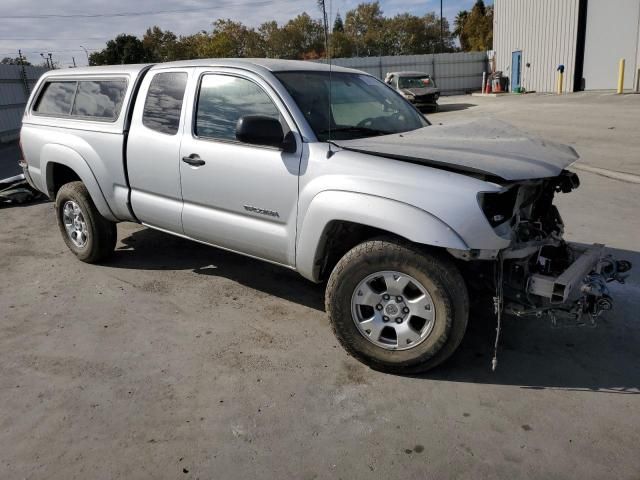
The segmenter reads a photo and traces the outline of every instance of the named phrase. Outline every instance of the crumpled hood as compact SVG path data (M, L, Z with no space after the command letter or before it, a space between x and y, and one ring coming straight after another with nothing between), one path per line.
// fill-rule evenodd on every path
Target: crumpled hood
M452 123L444 125L433 125L409 132L352 140L334 140L334 144L347 149L457 171L496 176L508 181L524 180L557 176L565 168L580 158L576 151L569 146L536 138L502 121L486 118L485 119Z

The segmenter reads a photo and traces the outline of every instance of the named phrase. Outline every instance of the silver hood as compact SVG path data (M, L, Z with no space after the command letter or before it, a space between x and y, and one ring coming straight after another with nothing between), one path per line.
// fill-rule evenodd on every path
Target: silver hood
M345 149L457 171L493 176L509 181L532 179L556 176L565 168L576 161L580 157L572 147L530 136L518 129L502 121L490 119L452 123L445 125L433 125L405 133L351 140L337 140L332 142Z

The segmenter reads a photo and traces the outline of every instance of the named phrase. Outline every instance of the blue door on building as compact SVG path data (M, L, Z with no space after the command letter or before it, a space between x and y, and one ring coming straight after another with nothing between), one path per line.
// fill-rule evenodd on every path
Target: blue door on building
M521 63L522 51L513 51L512 54L512 64L511 68L512 70L510 91L514 92L521 87Z

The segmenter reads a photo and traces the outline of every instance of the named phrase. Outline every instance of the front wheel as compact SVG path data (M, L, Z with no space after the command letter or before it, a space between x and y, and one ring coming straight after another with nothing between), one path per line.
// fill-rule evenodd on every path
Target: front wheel
M117 235L116 224L102 217L95 206L83 182L76 181L65 184L59 190L56 196L55 205L58 225L64 240L69 249L83 262L94 263L104 259L111 255L115 247Z
M454 263L446 256L436 253L427 253L411 245L391 240L372 240L356 246L339 261L329 278L326 295L326 307L334 332L345 349L356 358L375 369L395 373L418 373L431 369L448 358L458 347L466 330L469 306L468 293L463 279Z

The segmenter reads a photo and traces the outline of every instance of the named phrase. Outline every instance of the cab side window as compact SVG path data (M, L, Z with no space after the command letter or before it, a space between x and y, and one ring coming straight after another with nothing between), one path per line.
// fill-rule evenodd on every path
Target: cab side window
M200 137L230 141L236 141L235 131L238 119L246 115L262 115L279 119L284 126L277 108L263 89L252 81L243 78L227 75L210 74L203 77L200 88L198 100L195 127L195 134Z
M163 73L157 73L153 78L150 85L145 102L142 119L143 125L158 132L170 135L174 135L178 132L183 102L188 76L186 72L167 72Z

